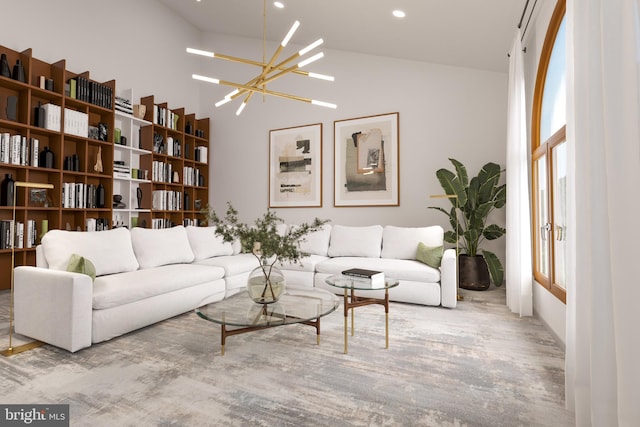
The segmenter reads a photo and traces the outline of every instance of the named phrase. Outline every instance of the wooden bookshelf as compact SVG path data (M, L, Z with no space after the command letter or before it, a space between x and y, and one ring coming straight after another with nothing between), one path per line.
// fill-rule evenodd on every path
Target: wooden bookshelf
M25 234L22 247L0 249L0 289L9 289L13 253L16 265L35 265L35 245L39 244L42 230L45 225L50 229L87 230L87 224L99 219L108 229L115 225L131 227L135 225L150 227L156 222L171 224L191 224L201 222L203 217L194 201L199 200L202 209L208 204L208 162L195 160L195 147L209 147L209 119L198 119L181 108L169 110L167 104L156 104L153 96L144 97L139 103L147 105L147 115L143 120L115 111L116 81L98 82L91 80L89 71L78 73L66 69L65 59L51 64L33 57L31 49L19 52L0 45L0 54L5 54L11 70L18 59L24 66L25 83L0 75L0 134L19 135L29 145L32 139L38 139L38 155L47 146L54 154L53 167L35 166L31 154L26 162L0 161L0 182L9 173L15 181L51 184L55 188L36 194L43 197L37 198L30 188L16 188L15 220L24 224ZM68 200L70 184L79 189L104 188L104 206L89 205L86 196L81 197L83 202L71 205ZM60 107L59 126L53 129L36 126L35 120L37 106L51 104ZM181 205L175 210L152 208L152 194L158 190L172 191L181 194ZM177 182L151 181L152 164L156 160L170 165L178 173ZM130 168L148 170L148 180L135 177L113 179L113 161L124 161ZM106 135L102 138L91 132L87 135L73 134L72 124L64 120L79 115L84 117L89 127L105 129ZM178 141L179 153L153 153L153 134ZM75 97L65 87L71 79L93 85L98 96L84 100L79 95L77 86ZM173 127L153 122L153 105L160 105L179 117ZM185 167L198 169L203 178L200 182L185 182ZM0 221L11 221L13 217L13 206L0 206ZM127 207L123 210L113 210L113 194L121 194ZM114 129L116 124L128 141L126 145L114 144ZM33 245L27 243L27 228L29 223L36 225ZM143 198L139 208L136 195L138 187L142 190ZM8 103L16 103L15 114L8 107ZM101 158L102 169L95 167ZM191 131L184 129L191 123ZM189 202L184 205L185 195Z
M163 228L175 225L199 225L205 220L201 212L208 204L209 173L206 155L197 156L196 151L205 152L209 149L209 118L197 119L195 114L185 113L184 108L170 109L167 103L158 103L152 95L141 98L141 104L146 106L146 114L144 118L152 124L141 128L141 140L142 148L150 153L139 156L141 168L149 171L151 178L151 192L143 195L143 205L151 208L151 226L155 228ZM168 203L161 205L158 200L162 196L157 194L165 194L170 199L173 194L178 202L174 204ZM165 176L154 174L154 163L160 164L165 171L170 170ZM166 118L170 115L176 117L175 122ZM157 199L154 204L154 193Z

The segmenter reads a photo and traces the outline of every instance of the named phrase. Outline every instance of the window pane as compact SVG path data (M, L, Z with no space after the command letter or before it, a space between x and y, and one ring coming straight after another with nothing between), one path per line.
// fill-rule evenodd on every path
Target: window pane
M536 162L534 173L534 177L537 191L536 198L536 207L537 215L535 216L536 224L535 230L537 251L536 256L536 271L549 278L549 243L547 225L549 223L548 208L548 194L546 156L541 156Z
M567 162L566 145L566 141L553 148L552 152L553 172L553 189L554 247L554 283L566 290L566 235L567 231L566 198L566 191L567 175L566 166Z
M551 54L545 82L542 103L540 130L540 143L544 142L557 131L566 124L566 52L565 29L565 19L563 18L557 34L553 49Z

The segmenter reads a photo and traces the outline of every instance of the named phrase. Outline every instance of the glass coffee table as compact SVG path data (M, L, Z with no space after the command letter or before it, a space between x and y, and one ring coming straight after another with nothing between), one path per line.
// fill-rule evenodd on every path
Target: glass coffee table
M319 289L297 288L288 288L276 303L260 304L253 302L246 290L221 301L204 305L194 310L199 317L212 322L221 325L221 356L225 353L226 338L230 336L290 324L302 324L315 327L317 336L317 344L320 344L320 318L333 312L338 308L340 301L337 296L327 291Z
M389 289L399 286L399 281L396 279L385 277L385 283L384 287L374 288L358 280L349 279L349 278L339 274L330 276L325 280L327 284L335 287L344 289L344 354L348 354L348 313L351 309L351 335L354 336L354 312L356 307L377 304L383 305L385 309L385 348L389 348L389 330L388 326L389 316ZM384 298L359 297L355 293L356 290L381 290L384 289L385 294Z

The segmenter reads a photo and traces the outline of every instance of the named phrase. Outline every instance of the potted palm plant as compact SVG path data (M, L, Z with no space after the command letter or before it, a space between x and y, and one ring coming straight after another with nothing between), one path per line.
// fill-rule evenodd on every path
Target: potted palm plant
M257 303L265 304L276 302L284 290L285 283L284 274L274 265L278 262L299 262L301 258L308 255L300 250L299 244L307 234L316 231L329 221L316 218L312 223L304 223L278 231L278 225L283 224L283 220L270 210L260 217L251 225L238 221L238 211L228 201L225 217L221 218L209 205L206 213L209 224L216 227L216 234L222 237L225 242L239 241L243 252L252 254L259 260L259 266L250 273L247 285L250 297Z
M455 166L455 173L444 168L437 171L436 175L445 193L450 196L456 196L449 199L452 205L451 210L446 210L440 207L431 206L430 208L443 212L449 219L452 229L445 232L445 241L454 244L458 243L462 254L459 255L459 286L464 289L481 290L486 290L492 281L497 287L502 285L504 274L504 268L499 258L494 253L478 248L484 240L493 240L499 238L505 234L506 230L495 224L487 224L487 219L492 210L503 208L506 202L506 184L500 184L500 179L503 171L498 164L490 162L484 165L476 176L469 180L466 168L462 163L454 159L450 158L451 163Z

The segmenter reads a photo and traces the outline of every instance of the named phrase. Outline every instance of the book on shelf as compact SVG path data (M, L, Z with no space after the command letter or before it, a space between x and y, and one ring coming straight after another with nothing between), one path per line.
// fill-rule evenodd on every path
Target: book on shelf
M374 288L383 288L385 285L385 277L383 272L372 270L357 268L353 268L342 271L342 275L346 278L357 281L360 283L365 284Z

